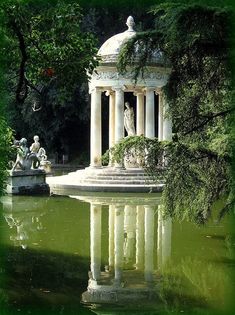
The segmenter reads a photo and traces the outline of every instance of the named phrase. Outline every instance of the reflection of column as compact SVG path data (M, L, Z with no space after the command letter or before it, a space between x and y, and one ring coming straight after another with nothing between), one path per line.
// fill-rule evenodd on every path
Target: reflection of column
M136 129L137 132L135 133L139 136L140 135L144 135L144 93L142 92L136 92L137 100L137 110Z
M163 219L163 215L162 210L163 212L162 205L158 206L158 243L157 247L158 267L160 269L162 269L169 259L171 255L171 240L172 222L171 218L165 219Z
M152 206L144 206L145 210L145 280L148 281L152 281L153 277L153 273L154 265L153 260L154 240L154 210Z
M162 265L164 266L167 262L169 259L171 255L171 236L172 226L172 222L171 218L169 218L167 219L162 221Z
M133 259L135 258L135 249L136 229L136 206L126 205L124 211L124 230L126 235L124 243L124 250L125 262L128 263L132 262L134 263Z
M144 220L144 207L142 206L137 206L137 210L136 227L136 269L138 269L143 270L144 262Z
M113 270L114 264L114 226L115 210L115 206L113 205L109 205L109 270Z
M161 269L162 265L162 214L161 207L159 204L158 209L158 227L157 232L158 230L157 248L157 254L158 268Z
M91 265L91 270L93 279L98 280L100 279L101 258L101 205L99 205L91 204L90 209L90 245Z
M169 107L166 101L166 97L162 94L163 110L163 129L162 140L166 140L171 141L172 139L172 123L170 118L166 116L168 116L167 110L168 112L168 107Z
M116 206L115 209L114 238L115 259L115 282L119 284L121 280L122 275L123 259L123 254L124 234L124 211L123 206Z
M145 136L151 138L155 137L155 115L154 96L154 88L151 88L147 87L146 90L146 106L145 125Z
M102 152L101 145L101 97L101 91L100 91L96 88L92 91L91 96L91 110L90 131L90 166L95 167L100 167L101 165L101 156Z

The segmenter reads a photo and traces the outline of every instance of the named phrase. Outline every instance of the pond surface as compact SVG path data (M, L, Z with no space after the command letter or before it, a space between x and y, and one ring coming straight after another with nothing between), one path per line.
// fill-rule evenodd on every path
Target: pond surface
M91 196L13 197L3 197L2 202L2 211L0 219L1 247L0 274L1 278L0 299L0 314L82 314L86 315L91 314L140 314L233 314L234 270L235 262L233 252L235 242L231 223L232 217L228 216L219 223L212 219L206 226L198 226L192 223L167 220L162 217L160 195L100 194Z

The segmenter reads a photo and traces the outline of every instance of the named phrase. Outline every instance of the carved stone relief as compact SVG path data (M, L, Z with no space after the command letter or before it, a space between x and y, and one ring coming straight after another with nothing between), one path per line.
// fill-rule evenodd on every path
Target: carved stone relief
M101 72L95 73L92 75L92 79L95 80L116 80L129 79L133 79L133 74L130 72L127 73L123 75L116 72L107 71L103 71ZM163 73L159 72L146 72L145 79L149 79L152 80L156 79L160 80L165 78L165 76Z

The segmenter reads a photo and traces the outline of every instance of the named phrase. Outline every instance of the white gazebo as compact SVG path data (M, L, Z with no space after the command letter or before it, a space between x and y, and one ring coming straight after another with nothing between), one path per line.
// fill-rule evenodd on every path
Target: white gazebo
M136 35L134 28L135 23L133 17L129 16L126 23L128 27L127 30L108 39L101 47L98 52L100 63L91 76L89 84L89 92L91 96L90 144L90 166L83 170L79 170L64 176L48 177L47 180L50 186L51 192L63 194L65 189L76 189L77 191L112 192L150 192L161 191L164 183L160 181L157 183L148 177L144 170L140 166L128 167L124 168L117 163L103 167L101 162L102 152L102 107L108 104L102 104L102 92L109 98L109 148L119 142L124 136L124 111L125 93L132 93L136 98L136 115L135 119L136 131L136 135L143 135L150 138L158 137L159 140L171 140L172 134L172 129L171 122L164 113L167 111L167 105L163 93L162 88L167 82L171 70L169 65L165 61L163 56L159 49L154 53L151 61L147 66L144 76L135 81L132 74L131 69L124 74L119 73L117 67L118 57L121 49L125 43ZM138 47L136 55L136 63L138 60Z
M103 91L109 98L109 147L111 147L124 137L124 97L126 92L132 92L136 97L136 134L145 136L151 138L156 137L160 140L170 140L172 135L171 126L171 121L164 116L167 107L162 90L162 88L167 82L171 68L165 64L163 56L158 49L155 54L146 70L143 78L139 78L135 83L133 79L133 73L129 71L123 75L118 72L117 67L117 62L120 51L125 43L136 35L134 28L135 23L133 17L129 16L126 23L129 28L125 31L113 36L106 41L101 47L98 52L101 62L92 75L89 85L89 91L91 95L90 152L90 167L101 167L102 145L101 107L102 109L101 94ZM155 99L154 94L158 94L158 105ZM158 113L158 124L155 120L156 116L155 111ZM158 126L158 131L155 135L156 123ZM138 61L138 53L137 55L137 63Z

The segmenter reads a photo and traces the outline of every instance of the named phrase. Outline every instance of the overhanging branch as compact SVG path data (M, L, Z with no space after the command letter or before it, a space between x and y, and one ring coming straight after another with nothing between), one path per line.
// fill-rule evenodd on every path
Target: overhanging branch
M25 66L28 59L24 37L19 27L15 21L13 19L11 22L11 25L18 39L19 43L19 47L21 54L21 59L19 71L19 79L16 90L16 98L18 102L23 103L26 98L28 94L28 88L27 83L25 79Z
M206 120L205 120L201 123L199 125L195 126L189 130L183 133L184 136L196 131L200 129L210 122L212 120L215 118L222 116L224 116L234 111L234 109L230 109L217 113L211 113L211 114L206 116L206 115L200 117L202 118L206 118Z

